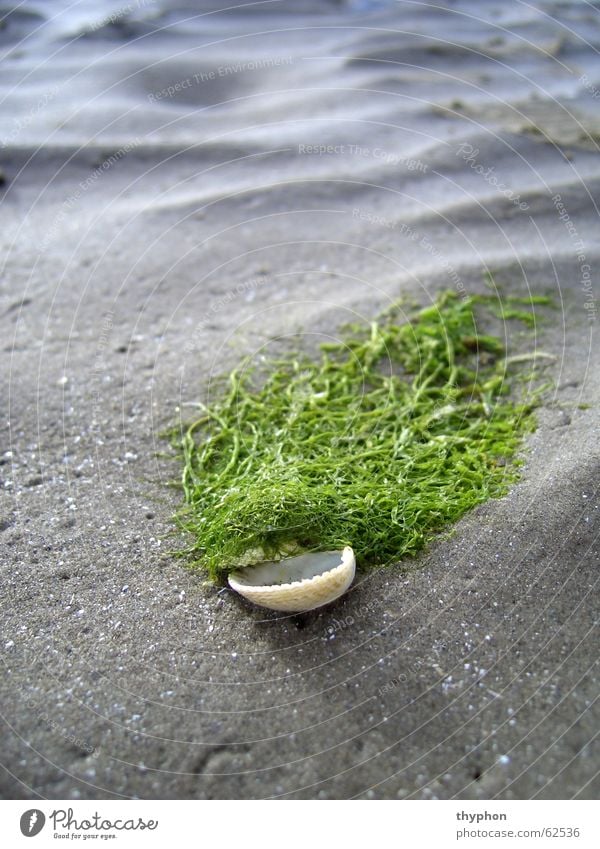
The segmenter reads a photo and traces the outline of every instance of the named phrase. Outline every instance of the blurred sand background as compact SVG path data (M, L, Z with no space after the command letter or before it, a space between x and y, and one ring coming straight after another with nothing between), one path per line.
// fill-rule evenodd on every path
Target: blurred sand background
M596 584L600 557L597 301L600 104L600 10L597 2L294 2L214 3L155 0L40 2L0 12L0 291L2 438L0 471L2 795L9 798L590 798L598 794ZM401 294L428 303L441 288L483 292L486 271L508 292L552 294L558 307L538 329L535 347L552 354L554 386L527 447L523 481L507 497L476 510L408 568L362 573L350 594L333 606L303 617L278 617L252 608L228 591L207 587L169 553L178 466L159 456L161 433L205 394L210 376L269 351L275 338L301 347L335 335L345 320L368 320Z

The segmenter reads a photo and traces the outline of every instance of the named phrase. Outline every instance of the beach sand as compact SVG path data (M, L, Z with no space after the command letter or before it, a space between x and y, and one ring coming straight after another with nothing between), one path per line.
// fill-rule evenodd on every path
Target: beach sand
M6 798L218 798L585 799L597 796L597 643L595 594L600 553L597 297L600 109L600 11L591 3L456 2L263 2L220 12L225 3L89 2L32 4L3 17L0 137L2 458L0 467L2 796ZM171 524L181 493L168 485L180 475L160 436L210 391L211 379L249 357L256 361L282 346L311 348L351 320L368 321L401 295L427 305L441 289L484 293L486 271L506 293L551 295L555 301L529 342L510 329L509 344L547 352L552 387L524 452L523 480L504 498L481 506L415 561L359 575L351 591L335 605L295 618L254 609L230 591L208 586L170 552L182 542Z

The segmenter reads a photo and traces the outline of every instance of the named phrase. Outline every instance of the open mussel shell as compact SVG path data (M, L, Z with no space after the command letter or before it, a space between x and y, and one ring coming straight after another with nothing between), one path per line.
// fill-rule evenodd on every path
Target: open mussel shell
M352 548L347 546L341 551L332 551L304 554L275 561L265 562L230 573L228 580L231 587L253 603L273 610L287 612L302 612L321 607L340 597L352 583L355 573L355 557Z

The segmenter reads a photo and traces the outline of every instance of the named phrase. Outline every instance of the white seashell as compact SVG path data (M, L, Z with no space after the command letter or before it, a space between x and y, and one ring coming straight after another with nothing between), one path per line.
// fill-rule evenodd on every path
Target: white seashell
M275 610L287 612L301 612L321 607L340 597L352 583L355 573L355 557L352 548L347 546L343 550L304 554L245 568L232 573L228 576L229 586L255 604Z

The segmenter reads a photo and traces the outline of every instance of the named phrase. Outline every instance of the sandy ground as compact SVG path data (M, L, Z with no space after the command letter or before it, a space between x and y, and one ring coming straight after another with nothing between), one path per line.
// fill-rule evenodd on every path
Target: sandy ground
M2 796L12 798L589 798L597 795L595 594L599 559L598 295L590 288L599 264L600 14L597 4L560 2L385 3L265 2L219 12L217 3L98 2L32 3L4 17L0 31L1 79L0 158L2 393L2 456L0 460ZM552 355L553 388L527 447L523 481L506 498L481 507L413 564L360 575L350 594L331 607L299 617L278 617L252 608L229 591L209 588L170 554L177 467L161 456L160 432L205 394L209 378L249 356L261 357L278 337L300 346L334 334L348 318L368 319L402 293L428 303L440 288L482 292L486 270L509 292L552 293L558 307L538 330L535 346Z

